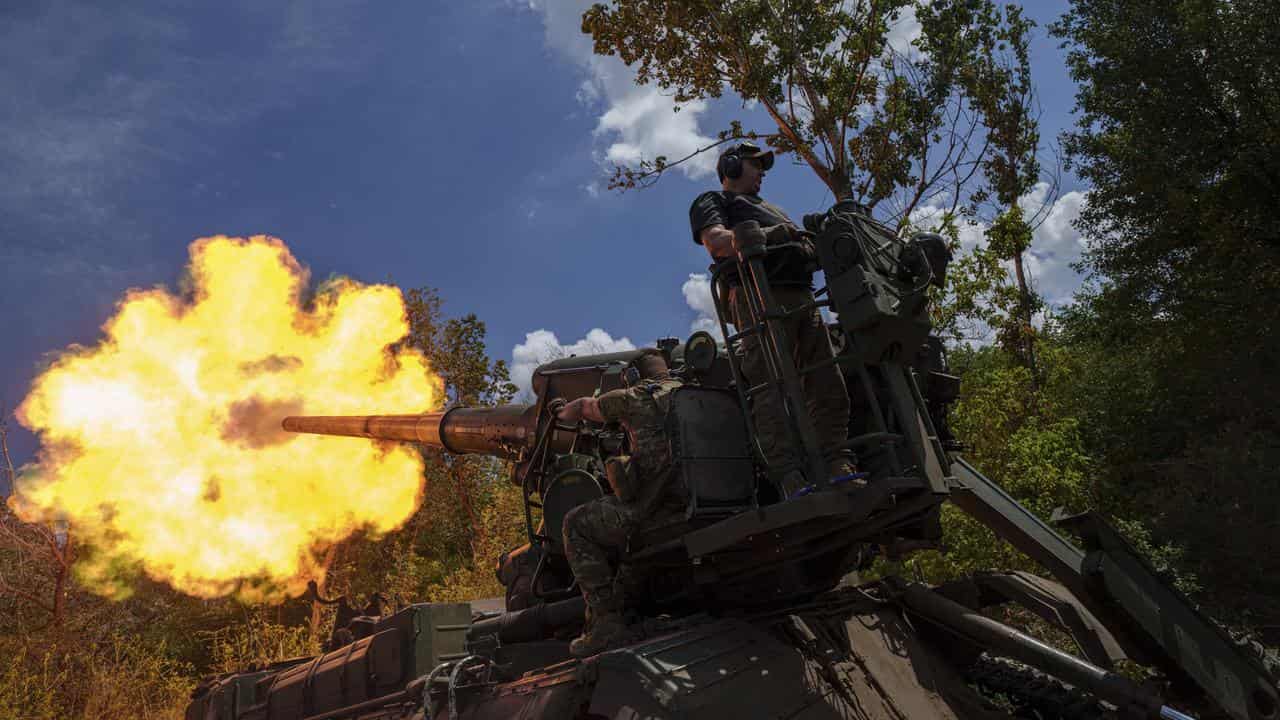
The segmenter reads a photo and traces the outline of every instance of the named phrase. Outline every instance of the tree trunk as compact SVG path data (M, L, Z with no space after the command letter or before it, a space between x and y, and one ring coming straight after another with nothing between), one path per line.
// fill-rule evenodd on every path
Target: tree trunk
M327 548L321 565L322 576L317 582L317 596L324 597L326 592L331 569L337 558L340 550L341 541ZM316 596L311 599L311 610L309 622L310 632L313 638L320 638L320 625L322 621L322 613L323 605Z
M468 460L460 457L455 460L450 470L460 502L462 505L469 524L469 538L473 560L479 556L479 548L483 547L482 536L483 532L476 513L467 480Z
M51 528L46 528L42 531L50 533L48 538L51 554L51 558L55 566L53 578L54 584L52 601L50 605L51 625L55 627L61 627L65 617L65 609L71 570L73 566L74 552L73 537L69 528L64 533L64 540L59 545L57 532Z
M1038 369L1036 363L1032 317L1032 310L1031 293L1027 283L1022 251L1018 251L1013 255L1014 268L1019 291L1018 321L1021 326L1020 338L1023 349L1024 359L1030 372L1033 391L1039 391Z

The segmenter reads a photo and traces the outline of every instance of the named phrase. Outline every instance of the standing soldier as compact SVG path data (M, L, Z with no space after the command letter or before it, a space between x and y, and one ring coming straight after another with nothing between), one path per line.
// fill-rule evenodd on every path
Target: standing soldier
M721 154L717 168L722 190L703 193L694 200L690 212L693 241L704 246L717 264L730 264L721 275L728 288L729 320L740 331L752 323L747 299L734 263L741 243L733 231L743 221L756 220L765 232L767 246L796 241L803 246L770 251L764 262L770 288L782 313L814 301L812 279L817 257L810 242L783 211L758 196L764 175L773 166L774 156L752 143L743 141ZM801 377L808 413L813 423L832 478L853 474L852 454L840 447L847 439L850 408L843 377L837 365L830 363ZM799 454L791 442L780 395L772 389L754 395L752 412L756 433L772 475L789 497L803 486ZM827 329L816 306L808 312L788 315L778 323L791 348L796 368L813 366L834 357ZM755 387L770 379L759 334L752 334L740 341L740 368L749 386Z
M625 641L629 635L622 614L624 606L624 584L619 582L618 565L633 532L682 521L688 500L685 489L676 481L665 423L673 392L682 384L669 376L664 358L654 349L633 362L640 375L635 384L597 397L578 398L561 408L557 415L562 422L575 423L583 419L601 423L617 422L625 429L630 454L610 459L605 468L614 493L573 509L564 520L564 541L567 558L587 603L587 620L583 635L572 642L569 650L575 657L588 657Z

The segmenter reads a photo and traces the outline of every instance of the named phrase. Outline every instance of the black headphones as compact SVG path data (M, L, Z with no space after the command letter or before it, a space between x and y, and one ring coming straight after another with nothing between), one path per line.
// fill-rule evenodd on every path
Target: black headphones
M741 142L721 155L717 164L717 170L720 180L741 178L743 172L744 150L751 153L748 157L760 159L762 170L768 171L773 165L773 152L763 152L761 148L750 142Z
M722 182L724 178L736 179L742 176L742 159L740 155L742 147L738 145L721 155L718 161L717 171Z

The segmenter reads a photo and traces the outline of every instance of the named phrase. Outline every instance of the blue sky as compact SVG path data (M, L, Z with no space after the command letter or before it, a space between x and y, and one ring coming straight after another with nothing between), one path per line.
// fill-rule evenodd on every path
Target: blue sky
M669 175L651 189L619 195L602 189L608 160L680 151L739 117L753 117L732 98L672 114L668 98L632 84L629 71L615 60L594 58L576 25L585 0L470 0L466 2L132 2L126 10L98 2L9 0L0 10L0 162L6 180L0 188L0 400L9 410L21 400L44 357L73 343L91 345L126 288L176 284L191 240L214 234L279 236L317 278L339 273L364 281L439 288L449 314L475 313L488 324L490 354L524 368L565 346L583 350L685 335L705 318L705 295L689 275L705 270L708 257L688 239L687 209L693 195L716 184L705 168ZM1086 189L1067 176L1051 215L1038 232L1034 269L1050 299L1067 298L1078 281L1068 267L1080 243L1070 224ZM1040 22L1033 58L1046 139L1069 126L1073 92L1060 51L1042 27L1062 12L1064 2L1027 2L1027 13ZM821 209L831 200L810 170L782 161L767 178L764 194L796 216ZM10 439L16 462L32 459L35 440L18 427Z

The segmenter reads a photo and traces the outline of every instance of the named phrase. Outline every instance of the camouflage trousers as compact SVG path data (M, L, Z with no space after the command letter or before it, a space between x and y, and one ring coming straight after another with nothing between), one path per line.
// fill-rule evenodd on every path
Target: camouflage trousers
M636 533L678 522L684 519L684 509L665 505L645 515L637 506L609 495L573 508L566 516L564 523L564 543L567 559L590 610L596 614L619 612L625 607L627 591L640 581L629 568L621 567L630 538Z
M843 375L837 365L830 364L800 377L808 412L815 429L821 450L829 463L833 465L852 456L838 447L847 440L850 406ZM791 468L801 467L800 453L793 443L779 392L770 389L755 395L752 400L752 415L758 440L772 473L780 474ZM779 323L790 347L797 370L831 359L833 352L826 327L817 308L790 316ZM754 387L769 380L768 366L759 333L743 338L739 348L739 365L748 385ZM814 301L813 293L806 288L774 287L772 293L781 310L786 311ZM733 324L740 330L752 324L746 297L742 288L733 287L729 296Z

